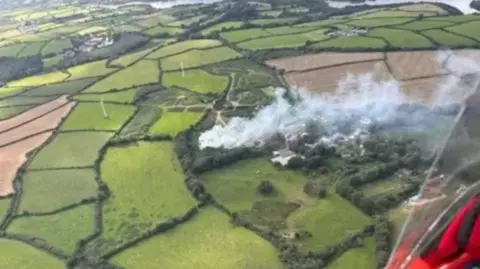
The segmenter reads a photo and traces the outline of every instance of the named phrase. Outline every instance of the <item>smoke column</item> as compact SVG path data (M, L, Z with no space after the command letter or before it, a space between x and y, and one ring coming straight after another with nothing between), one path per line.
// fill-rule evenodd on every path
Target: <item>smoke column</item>
M289 102L285 97L285 89L277 88L272 103L259 110L254 117L250 119L238 117L232 117L226 126L217 125L201 134L199 138L199 148L233 148L243 146L253 146L261 143L278 132L288 137L302 132L306 123L316 119L326 133L334 134L341 123L352 122L352 117L357 118L356 124L371 121L382 123L396 122L400 119L413 125L426 120L424 115L409 114L399 109L399 105L405 103L411 98L403 92L398 81L392 79L384 81L376 81L374 72L360 75L353 75L349 74L338 82L336 91L332 93L313 93L300 89L293 89L289 92L295 97L295 102ZM479 66L470 60L453 55L449 52L441 52L438 57L439 65L455 74L448 76L438 89L435 89L432 99L433 105L442 105L449 101L461 82L460 77L480 70Z

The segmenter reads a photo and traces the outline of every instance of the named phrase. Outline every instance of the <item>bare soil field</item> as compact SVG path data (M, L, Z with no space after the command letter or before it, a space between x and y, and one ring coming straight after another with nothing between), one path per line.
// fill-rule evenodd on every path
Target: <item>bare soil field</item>
M379 52L377 53L325 53L305 55L295 57L272 60L266 61L266 64L275 67L279 69L282 68L286 70L286 72L297 71L303 71L312 69L328 67L329 66L359 62L378 60L384 60L384 53Z
M9 119L0 122L0 132L4 132L4 131L20 125L31 120L51 111L68 102L67 96L61 96L59 98L31 109L19 115Z
M27 123L21 125L8 131L0 133L0 147L7 144L17 141L21 139L38 133L56 128L61 121L70 111L73 107L74 103L72 102L55 110L39 118ZM12 120L16 118L15 116Z
M13 183L18 168L27 160L26 155L29 152L40 146L42 144L52 135L52 132L46 132L23 140L17 143L4 147L0 147L0 197L6 196L10 195L14 193Z
M447 71L445 70L438 69L437 58L438 53L435 51L414 51L410 52L395 52L387 53L386 61L390 68L395 78L399 80L405 80L424 77L447 74Z
M334 67L302 72L297 72L287 73L285 76L286 82L291 86L308 90L320 92L333 92L337 88L338 82L348 74L357 75L372 72L376 72L377 74L376 78L380 81L387 79L389 75L388 69L383 61L377 61L375 62L355 63Z

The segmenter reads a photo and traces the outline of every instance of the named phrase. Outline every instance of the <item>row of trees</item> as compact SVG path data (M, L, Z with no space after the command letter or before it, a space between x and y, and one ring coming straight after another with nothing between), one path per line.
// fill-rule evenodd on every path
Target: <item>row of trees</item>
M0 87L8 81L14 80L39 73L43 70L43 66L42 57L39 55L35 55L33 56L25 57L21 58L7 57L0 57Z

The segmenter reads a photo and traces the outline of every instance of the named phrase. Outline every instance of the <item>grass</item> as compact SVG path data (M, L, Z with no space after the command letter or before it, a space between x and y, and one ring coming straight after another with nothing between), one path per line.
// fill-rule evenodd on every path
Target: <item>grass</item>
M35 248L27 244L16 241L0 238L0 251L3 255L0 255L0 268L5 269L36 269L41 268L58 269L62 269L66 267L64 261L57 259L53 256Z
M318 48L335 48L348 49L363 48L367 48L378 49L386 47L387 45L382 39L360 36L351 36L349 37L338 37L333 39L327 40L317 43L311 46Z
M229 218L212 208L205 208L193 220L177 227L167 233L161 234L150 239L113 257L113 262L125 268L136 269L153 268L162 263L162 269L194 268L199 269L279 269L283 267L277 257L277 250L266 241L252 232L242 228L233 228L229 222Z
M96 83L86 90L87 93L92 92L105 92L109 91L129 88L146 84L154 83L159 81L160 72L156 61L143 60L137 63L111 75Z
M207 17L207 15L200 15L198 16L193 17L183 20L175 21L168 24L170 26L176 26L178 27L184 25L188 26L192 24L197 23L201 20Z
M97 33L107 31L108 29L108 28L101 26L93 26L81 30L75 33L79 35L84 35Z
M417 12L398 10L382 10L374 12L373 12L358 16L352 17L355 18L371 18L384 17L388 18L401 17L417 17L421 14L426 17L429 16L433 16L438 15L434 12Z
M432 21L425 20L421 20L423 21L415 21L407 24L396 26L395 28L418 31L431 29L438 28L442 28L453 24L453 23L445 21L436 21L430 20Z
M209 49L203 50L193 50L177 55L166 58L161 61L162 70L168 71L171 70L176 70L180 69L180 63L183 63L183 68L192 68L214 63L230 60L236 58L242 57L243 55L233 50L228 47L220 47L218 48Z
M14 57L28 44L24 43L19 43L21 44L7 45L9 46L0 47L0 57Z
M116 68L109 68L106 66L107 60L99 60L101 61L97 61L84 64L75 66L67 69L67 72L71 74L71 75L68 80L75 80L90 77L104 76L117 70Z
M134 100L137 93L137 89L129 89L131 90L126 90L101 94L83 94L75 96L74 100L83 101L94 101L99 102L103 99L106 102L116 102L129 104L133 103Z
M21 217L14 219L8 228L8 232L19 234L33 236L43 239L48 243L70 254L74 252L78 241L93 233L94 229L94 209L93 205L84 205L52 215L44 216Z
M251 20L250 23L255 25L264 26L274 24L286 24L294 21L298 19L296 18L277 18L275 19L263 19Z
M366 184L361 187L361 191L367 196L373 196L386 194L393 191L402 189L402 184L400 179L392 177L390 177L390 178L377 181L372 183Z
M35 55L40 53L40 52L42 48L45 44L45 42L33 42L24 47L18 54L18 57L26 57Z
M193 91L201 93L210 93L208 92L218 93L223 91L227 88L229 80L228 77L216 75L213 75L203 70L199 69L194 69L190 70L184 71L184 77L181 71L175 72L168 72L163 74L162 78L162 82L165 87L179 87L187 89Z
M3 219L9 208L11 203L11 199L3 198L1 199L0 200L0 220L4 220Z
M55 99L55 97L48 97L43 96L43 97L22 96L21 96L14 96L1 100L0 101L0 107L5 107L19 105L33 105L45 103L51 100Z
M45 55L53 53L54 54L60 53L69 48L72 46L71 41L67 39L54 39L47 43L47 44L42 50L42 55Z
M64 82L53 84L45 85L26 92L19 96L57 96L66 94L68 95L77 93L86 88L90 84L94 82L98 78L86 78L72 81Z
M446 28L446 30L466 36L470 37L478 41L480 41L480 21L473 21L475 22L470 22Z
M27 110L32 108L36 105L27 105L25 106L19 106L4 108L0 108L0 120L3 120L17 115L22 113Z
M437 18L429 18L426 20L438 20L447 21L455 23L459 23L472 21L476 21L480 19L480 16L477 14L469 14L467 15L458 15L444 16Z
M269 10L271 11L266 11L260 12L261 16L268 16L277 17L281 14L282 14L283 11L281 10Z
M242 30L232 31L221 33L220 36L225 39L232 43L237 43L242 41L273 35L267 31L263 29L257 28L251 28L253 29L248 29Z
M307 32L311 31L319 27L294 27L286 26L282 26L280 27L270 28L264 29L268 32L275 35L290 34L298 33Z
M126 121L132 116L135 110L134 106L112 104L108 103L104 103L104 107L109 118L105 118L100 103L94 102L96 103L80 103L76 105L67 118L60 127L60 131L83 130L108 131L116 131L121 128Z
M10 82L6 85L9 87L25 87L40 86L53 83L57 83L62 81L66 79L68 75L60 71L56 71L50 73L42 74L28 77L18 80Z
M174 27L156 26L155 26L144 31L144 33L150 36L156 36L160 35L165 34L173 35L178 34L184 31L182 28Z
M56 170L34 171L27 172L23 178L23 190L19 208L19 212L25 211L39 213L46 212L50 212L66 206L80 202L84 199L97 196L97 184L95 180L95 173L93 169L77 169L73 170Z
M322 40L328 38L323 34L324 30L318 30L310 32L301 34L285 35L269 37L252 40L247 41L237 44L238 47L246 49L255 50L269 49L278 48L291 48L304 46L307 41L317 41Z
M125 67L130 65L137 61L143 57L152 50L150 49L146 49L137 52L124 55L123 55L116 59L110 62L110 65L119 65Z
M381 26L385 27L386 26L402 24L412 20L412 18L370 18L372 19L367 19L353 20L346 23L348 25L352 25L360 27L374 27Z
M147 58L156 59L183 52L188 50L202 48L217 47L223 44L218 40L210 39L204 39L202 40L189 40L180 42L170 45L161 48L156 51L148 56Z
M423 31L422 33L427 36L429 37L439 44L447 46L456 47L454 46L474 45L479 43L475 41L475 40L456 35L439 29L433 29L435 30L431 30Z
M53 67L51 66L58 65L63 59L63 55L59 55L51 57L47 58L43 58L42 60L44 68L45 67Z
M202 113L190 112L163 112L161 118L150 128L149 132L155 134L169 134L172 136L176 136L180 132L186 129L190 126L194 124L202 117Z
M142 134L146 134L151 126L160 118L162 112L161 108L155 105L146 105L144 106L140 106L137 112L133 117L131 121L120 131L120 136L130 136Z
M289 228L294 230L305 229L313 235L300 243L302 251L317 251L327 246L339 243L346 236L354 232L358 232L371 222L370 218L364 214L348 202L334 192L330 191L326 199L316 200L311 203L304 203L301 207L291 214L287 220Z
M369 237L364 239L364 246L360 248L354 248L347 251L324 268L329 269L334 269L357 268L375 268L375 240Z
M223 30L224 29L234 29L239 28L245 23L241 21L229 21L227 22L223 22L212 26L201 31L201 34L204 35L208 35L214 32L218 32Z
M309 22L300 24L292 25L292 27L308 27L306 28L315 27L320 27L330 25L342 24L348 20L342 19L327 19L325 20L321 20Z
M189 209L195 206L195 201L190 195L184 185L181 169L173 151L173 142L160 142L156 143L140 142L129 146L109 148L101 165L102 180L108 185L113 195L103 205L103 229L101 249L111 248L134 238L144 232L155 227L155 225L175 217L183 216Z
M432 46L431 42L426 38L418 34L414 33L410 31L395 29L381 28L377 28L369 31L368 36L377 37L381 37L385 39L389 42L391 47L400 48L428 48Z
M28 169L52 168L81 167L92 166L98 157L98 152L102 146L106 144L107 140L112 136L112 133L104 132L73 132L69 133L59 133L52 142L43 147L34 158Z

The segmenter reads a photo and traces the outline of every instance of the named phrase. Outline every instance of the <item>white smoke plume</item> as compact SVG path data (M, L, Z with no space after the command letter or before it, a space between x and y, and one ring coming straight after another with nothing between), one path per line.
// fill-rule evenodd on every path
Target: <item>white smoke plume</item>
M409 98L402 90L399 82L393 79L385 81L376 81L374 72L360 75L348 75L339 81L335 92L318 94L299 89L293 89L289 91L295 98L296 102L289 102L285 97L286 89L276 88L275 95L272 103L262 108L251 119L238 117L231 118L227 125L216 125L211 129L201 134L199 138L199 145L201 149L209 147L214 148L233 148L243 146L252 146L260 144L277 133L281 133L286 137L295 135L302 132L307 122L316 120L326 133L334 134L342 123L362 125L369 122L386 123L401 120L409 122L421 122L426 115L409 114L399 110L399 105L406 103ZM438 57L443 66L456 70L459 76L449 76L446 81L434 93L433 99L434 105L440 105L449 100L449 96L456 88L462 75L480 70L480 67L470 64L466 64L467 59L462 59L445 52ZM468 65L468 72L457 71Z

